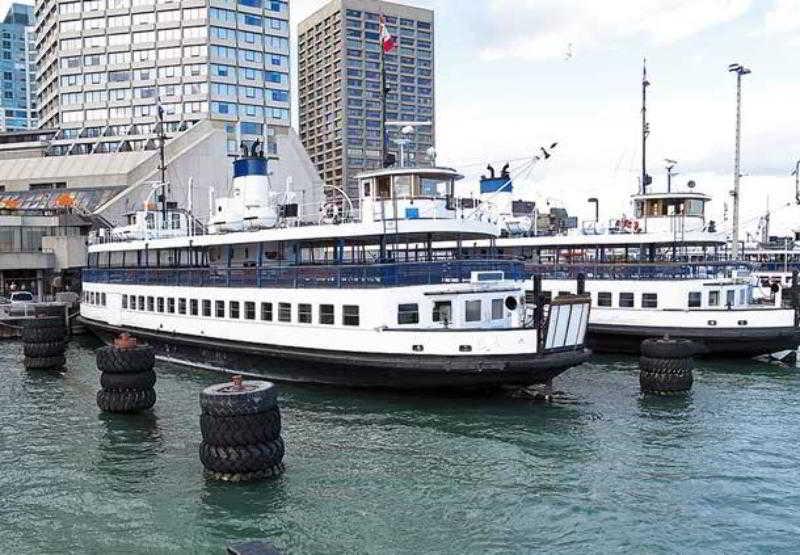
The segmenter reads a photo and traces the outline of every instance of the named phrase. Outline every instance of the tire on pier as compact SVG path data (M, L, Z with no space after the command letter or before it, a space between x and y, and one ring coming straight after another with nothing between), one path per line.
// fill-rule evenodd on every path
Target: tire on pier
M157 381L156 371L148 370L143 372L129 373L118 373L102 372L100 376L100 384L103 389L116 391L127 390L143 390L152 389Z
M98 350L96 354L97 369L104 373L114 373L118 374L131 373L139 373L148 371L153 369L155 362L154 351L151 346L139 345L129 349L121 349L111 346L103 347Z
M261 413L277 407L277 390L272 383L264 381L242 381L240 388L232 383L228 383L213 385L206 388L200 393L200 403L202 413L207 415L228 417Z
M207 471L226 474L240 474L253 473L270 469L281 464L285 451L284 441L279 437L273 441L259 444L236 446L217 446L202 442L199 449L201 462Z
M24 343L45 343L59 341L63 341L66 336L66 328L63 327L59 328L52 327L42 328L33 328L23 327L21 331L21 338Z
M673 394L686 392L692 389L693 382L693 377L691 371L676 373L669 373L649 372L642 370L639 377L641 390L646 392L660 394Z
M241 446L267 443L280 438L281 426L281 417L279 409L275 407L264 412L253 414L234 416L218 416L206 414L202 414L200 419L202 438L208 444L222 447L235 446Z
M149 389L137 390L131 389L119 391L103 389L99 390L97 394L97 404L100 409L106 412L121 413L125 413L136 412L152 408L156 401L156 393L154 389L150 388Z
M694 365L691 357L681 358L652 358L643 356L640 357L639 366L640 370L653 373L659 373L680 374L692 370Z
M23 347L24 355L27 357L37 358L38 357L45 357L60 356L64 354L66 346L65 341L49 341L51 342L31 343L24 343Z
M283 463L279 463L271 467L254 472L240 473L231 473L217 472L209 470L204 470L204 476L208 479L227 482L240 483L262 480L279 476L285 471L285 467Z
M62 354L57 356L37 357L25 357L24 362L24 367L27 369L59 369L64 367L66 363L66 359Z
M64 318L60 317L47 317L43 318L32 318L23 321L23 327L26 329L60 329L66 331L66 324Z
M691 340L683 339L665 338L655 339L647 339L642 342L641 347L641 355L645 357L667 359L676 359L692 357L697 351L697 347Z

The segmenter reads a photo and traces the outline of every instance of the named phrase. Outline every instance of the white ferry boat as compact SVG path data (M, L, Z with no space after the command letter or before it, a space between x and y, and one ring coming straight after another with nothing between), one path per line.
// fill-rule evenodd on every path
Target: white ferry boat
M716 232L714 223L706 220L705 207L710 198L691 189L681 192L642 192L632 196L635 216L620 218L604 226L595 221L567 235L538 236L534 231L520 235L518 225L506 227L504 237L492 242L474 242L467 250L472 257L495 256L524 262L526 273L542 276L545 301L576 292L576 277L585 276L585 292L591 294L592 304L587 343L595 352L638 352L642 339L666 335L691 339L697 342L703 355L748 357L796 348L800 343L798 302L785 308L783 294L786 280L766 297L762 294L763 284L752 276L750 263L727 261L727 236ZM534 221L535 217L512 212L511 187L487 186L493 193L483 203L493 205L493 218L500 222ZM442 250L448 257L454 245L449 244ZM529 301L534 284L528 282Z
M189 365L255 373L277 380L372 387L413 388L464 388L543 383L590 356L583 345L591 307L586 297L561 297L544 306L526 303L523 278L528 277L521 262L504 260L433 257L433 241L461 242L494 239L499 231L496 224L460 207L453 195L454 182L462 176L447 168L382 170L362 175L359 210L325 209L320 219L337 223L301 226L295 205L283 202L270 190L266 159L255 154L234 161L233 196L215 200L208 233L195 234L187 217L165 210L134 214L125 229L111 232L89 248L89 268L83 272L82 322L106 340L125 331L153 345L161 358Z

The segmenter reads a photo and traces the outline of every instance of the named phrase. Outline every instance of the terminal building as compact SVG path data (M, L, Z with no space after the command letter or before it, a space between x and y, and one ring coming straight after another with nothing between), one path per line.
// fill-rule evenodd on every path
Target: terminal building
M358 198L357 175L368 169L380 168L383 164L382 155L381 116L380 17L385 16L388 31L398 40L398 47L384 57L388 89L386 112L387 121L430 122L431 126L417 126L409 136L405 151L416 165L430 165L433 161L428 153L435 144L434 83L434 13L430 10L377 0L333 0L300 23L298 33L298 74L299 130L302 141L327 186L343 189L353 200ZM389 151L400 161L399 128L389 128Z

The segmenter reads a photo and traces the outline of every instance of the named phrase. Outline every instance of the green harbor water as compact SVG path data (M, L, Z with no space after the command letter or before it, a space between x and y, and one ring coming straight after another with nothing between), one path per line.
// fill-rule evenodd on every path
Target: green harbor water
M545 405L504 398L444 398L280 385L287 469L282 478L249 486L205 482L197 452L200 439L198 393L204 386L226 380L216 374L158 363L157 404L152 412L134 417L102 415L94 404L98 383L91 340L70 345L66 373L25 372L19 342L0 342L0 553L223 553L226 540L267 537L286 553L387 553L632 552L641 553L798 552L800 544L800 370L752 362L698 362L693 393L683 398L653 398L640 396L635 358L603 358L567 372L554 384L577 402L569 405Z

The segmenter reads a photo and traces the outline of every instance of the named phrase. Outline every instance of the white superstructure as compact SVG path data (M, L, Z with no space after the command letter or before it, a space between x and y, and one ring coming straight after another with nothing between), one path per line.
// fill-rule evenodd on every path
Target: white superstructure
M497 237L497 226L486 218L468 216L453 195L453 182L461 177L449 168L401 169L372 172L361 176L359 209L342 210L333 224L299 225L293 200L270 191L264 157L252 156L235 161L233 197L215 202L210 232L120 241L118 233L90 248L90 268L84 272L83 320L104 337L125 330L159 346L160 356L188 363L254 371L278 379L354 385L404 387L455 387L534 383L547 380L588 357L583 345L589 314L588 300L577 295L537 307L525 301L523 264L486 257L482 260L434 259L434 240L460 243Z

